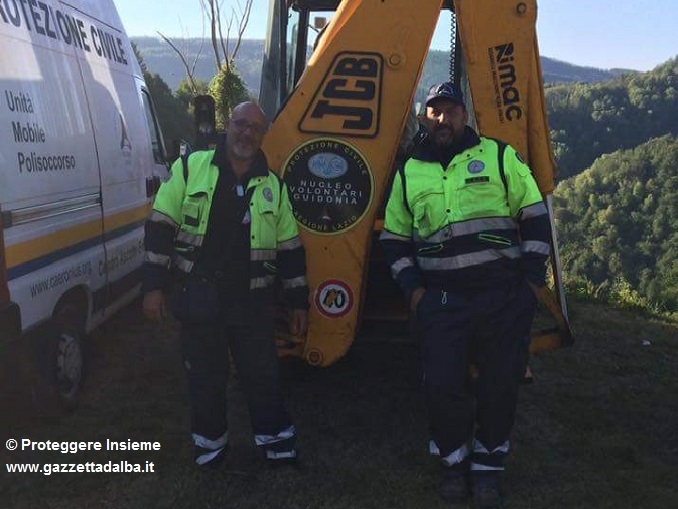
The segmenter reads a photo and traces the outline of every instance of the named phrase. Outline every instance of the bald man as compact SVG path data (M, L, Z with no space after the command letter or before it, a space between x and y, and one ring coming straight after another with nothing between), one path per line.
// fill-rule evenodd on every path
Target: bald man
M229 374L229 349L233 357L248 405L255 443L263 452L264 458L275 465L292 462L298 457L295 446L296 431L287 411L282 397L274 332L274 280L279 279L290 307L290 329L293 334L302 335L306 333L308 302L304 248L300 240L287 190L281 179L271 171L261 147L268 125L265 114L254 102L244 102L234 108L225 134L214 149L192 152L188 158L186 168L180 159L172 165L170 178L160 187L152 212L146 224L143 311L150 320L162 320L166 314L166 294L170 293L169 308L181 324L182 353L189 385L191 413L191 431L195 449L194 462L202 468L214 469L223 463L228 448L227 389Z

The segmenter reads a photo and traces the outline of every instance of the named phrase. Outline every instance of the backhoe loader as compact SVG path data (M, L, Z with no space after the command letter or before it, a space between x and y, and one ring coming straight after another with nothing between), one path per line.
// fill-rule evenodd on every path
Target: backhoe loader
M485 136L498 138L514 146L528 162L551 212L555 167L545 109L536 32L536 0L271 0L259 102L273 121L263 147L271 167L281 175L288 188L307 253L308 275L312 298L308 334L297 338L280 329L277 339L280 354L300 357L313 366L328 366L344 356L352 344L361 321L369 316L404 318L407 314L395 284L390 280L373 244L382 224L383 203L392 176L417 128L414 104L422 70L439 16L451 16L450 79L464 88L475 128ZM558 348L572 343L562 283L555 231L553 227L551 262L554 290L543 290L539 300L551 316L547 327L533 330L531 352Z

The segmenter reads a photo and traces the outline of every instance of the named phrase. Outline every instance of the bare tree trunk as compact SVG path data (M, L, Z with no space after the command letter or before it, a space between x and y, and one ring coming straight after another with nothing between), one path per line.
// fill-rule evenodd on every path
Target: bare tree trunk
M246 0L245 8L241 17L239 21L238 36L236 41L236 45L233 52L230 56L231 60L235 60L239 47L240 47L243 35L248 24L252 6L252 0Z
M221 68L221 59L217 43L217 23L219 22L219 18L217 14L218 8L217 0L208 0L209 5L210 9L210 19L211 37L212 45L216 62L216 67L218 73ZM227 58L227 55L224 56Z
M220 10L219 8L217 12L219 17L218 22L218 28L220 41L223 53L226 59L226 66L228 71L230 72L230 61L228 49L231 22L230 19L227 28L227 35L225 39L224 39L222 31L222 26L221 21Z
M227 24L226 38L223 33L221 18L221 3L225 0L199 0L203 19L208 18L210 25L210 38L215 60L217 75L224 65L227 72L231 72L231 67L236 57L250 18L253 0L245 0L245 4L239 14L234 7ZM176 52L185 68L188 81L192 90L197 94L197 88L194 75L198 59L202 51L202 46L190 67L186 57L168 37L158 32L161 38ZM234 20L238 21L237 36L233 50L229 53L229 37ZM238 9L241 3L237 0Z
M185 68L188 81L190 86L194 93L196 93L197 89L193 75L195 66L195 61L193 66L189 67L187 60L185 56L176 46L170 39L160 32L157 32L162 39L176 52ZM196 60L197 62L197 55Z

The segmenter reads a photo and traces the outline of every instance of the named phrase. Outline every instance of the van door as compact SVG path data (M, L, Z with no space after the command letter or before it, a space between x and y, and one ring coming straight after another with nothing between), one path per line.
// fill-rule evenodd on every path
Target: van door
M49 37L24 26L24 18L19 18L18 25L0 23L0 36L4 50L0 52L0 169L0 206L2 210L8 290L12 301L18 304L21 310L21 328L25 331L50 318L64 294L75 288L99 288L103 283L96 270L99 260L103 258L102 234L103 230L99 170L94 133L90 119L87 99L81 78L74 38L69 48L62 39Z
M97 323L133 298L138 290L143 254L144 223L151 209L153 196L159 185L161 172L168 173L164 163L164 149L154 117L149 120L146 112L154 113L144 87L140 69L128 39L121 33L114 33L118 46L117 52L104 59L94 53L83 53L80 58L81 70L91 109L92 123L99 127L95 132L101 175L101 192L103 212L103 229L106 259L96 267L99 276L106 279L108 284L93 295L93 321ZM103 35L112 29L105 26L100 28Z

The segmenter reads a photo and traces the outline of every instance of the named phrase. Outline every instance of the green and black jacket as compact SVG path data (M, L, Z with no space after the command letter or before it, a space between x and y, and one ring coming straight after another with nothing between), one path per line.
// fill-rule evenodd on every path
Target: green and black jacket
M167 290L171 280L171 269L188 275L193 271L204 238L210 227L209 219L211 206L219 175L219 161L224 157L222 144L215 149L190 153L186 172L180 158L171 167L169 179L161 185L155 200L152 212L146 223L144 292L159 289ZM280 178L268 169L264 154L260 150L250 171L251 176L246 187L246 196L250 197L248 211L250 223L250 292L271 289L276 277L280 279L288 301L293 308L308 309L308 287L306 277L305 251L300 238L286 187Z
M384 228L380 239L393 275L408 299L416 287L446 286L460 289L489 288L522 277L538 286L544 285L547 259L550 253L550 220L540 192L529 168L513 148L496 140L480 137L468 126L461 146L445 167L430 140L425 139L395 177L386 210Z

